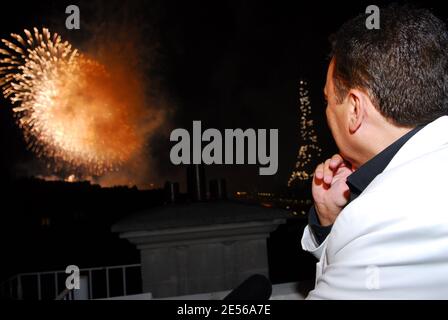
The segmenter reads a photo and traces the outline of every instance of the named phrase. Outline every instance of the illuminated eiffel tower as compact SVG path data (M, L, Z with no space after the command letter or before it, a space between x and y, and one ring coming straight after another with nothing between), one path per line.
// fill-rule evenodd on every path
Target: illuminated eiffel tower
M311 118L312 114L310 94L307 81L301 80L299 83L298 97L299 111L299 127L300 137L299 141L300 145L295 166L288 181L288 187L292 187L297 184L308 182L311 178L318 160L321 156L322 150L318 143L318 138L314 126L314 120Z

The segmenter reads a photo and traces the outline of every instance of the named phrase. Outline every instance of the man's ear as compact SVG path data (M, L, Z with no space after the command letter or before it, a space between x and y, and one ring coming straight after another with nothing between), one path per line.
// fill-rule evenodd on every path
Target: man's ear
M347 98L349 106L348 118L349 129L351 134L355 133L361 126L365 116L365 107L366 109L365 102L366 104L365 98L365 94L359 90L353 89L349 91Z

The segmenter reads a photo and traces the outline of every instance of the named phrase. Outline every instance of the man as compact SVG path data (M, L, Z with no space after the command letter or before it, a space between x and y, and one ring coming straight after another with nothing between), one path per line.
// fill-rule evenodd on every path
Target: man
M314 206L310 211L309 222L302 239L302 247L318 258L315 289L309 293L308 299L448 299L448 115L448 32L444 23L427 10L393 6L381 10L381 30L368 30L365 25L365 14L348 21L336 34L324 92L327 100L326 114L329 126L340 152L316 168L312 186Z

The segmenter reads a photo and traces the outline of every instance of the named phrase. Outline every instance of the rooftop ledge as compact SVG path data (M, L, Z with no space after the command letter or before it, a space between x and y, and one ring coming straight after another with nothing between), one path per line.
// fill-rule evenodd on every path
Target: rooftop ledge
M304 300L307 294L308 289L311 283L305 281L303 282L295 282L285 283L273 285L272 290L272 294L270 300ZM231 289L226 291L223 291L207 293L188 295L155 299L153 298L151 293L146 293L137 295L133 295L118 297L110 298L105 300L221 300L230 293Z

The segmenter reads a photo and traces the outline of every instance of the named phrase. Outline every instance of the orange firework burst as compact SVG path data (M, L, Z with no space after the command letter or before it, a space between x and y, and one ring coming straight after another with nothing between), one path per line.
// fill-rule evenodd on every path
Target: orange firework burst
M89 174L99 175L115 169L138 154L144 145L148 128L140 123L147 118L147 111L142 107L145 99L141 81L132 71L117 65L104 65L92 58L80 53L67 42L63 42L58 33L51 34L45 27L41 32L35 28L32 32L25 30L25 37L12 33L12 41L2 40L5 49L0 49L0 86L5 97L13 103L18 124L23 130L28 147L39 156L53 159L57 163L65 167L87 170Z

